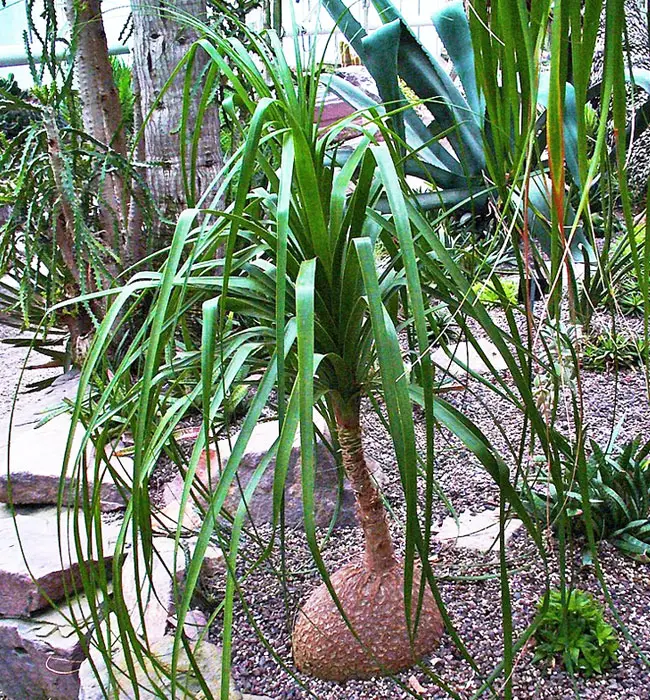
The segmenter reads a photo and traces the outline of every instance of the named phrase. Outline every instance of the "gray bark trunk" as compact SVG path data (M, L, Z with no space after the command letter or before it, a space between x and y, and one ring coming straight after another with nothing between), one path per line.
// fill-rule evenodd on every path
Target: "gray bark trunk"
M626 51L625 64L631 63L634 67L650 69L650 42L648 34L647 5L645 0L625 0ZM628 181L632 191L640 195L644 195L648 178L650 174L650 129L640 134L633 134L633 140L628 163ZM602 78L604 55L605 13L603 10L592 69L592 82L600 81ZM634 114L649 98L648 94L638 87L632 96L632 89L628 90L628 121L634 119Z
M180 73L150 114L155 101L172 72L197 37L195 30L184 26L166 12L171 7L168 1L133 0L134 75L139 86L139 96L142 113L148 119L144 131L144 153L147 166L145 177L155 201L160 208L164 217L173 221L181 210L188 205L184 187L180 153L181 141L178 131L182 113L184 85L184 71ZM219 115L216 105L211 105L206 111L200 126L196 180L196 191L199 196L217 175L223 163L219 137ZM206 19L205 0L176 0L173 7L198 19ZM190 129L197 125L199 96L195 96L189 108L188 123ZM207 60L206 54L199 50L195 62L195 76L199 75ZM166 232L162 229L162 240L156 242L158 246L165 243Z

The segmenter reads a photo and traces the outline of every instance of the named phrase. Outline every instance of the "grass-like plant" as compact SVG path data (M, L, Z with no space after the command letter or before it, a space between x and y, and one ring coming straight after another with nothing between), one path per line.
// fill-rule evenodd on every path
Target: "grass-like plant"
M576 588L563 595L561 591L551 590L537 605L540 610L539 625L535 634L536 641L534 661L538 662L559 657L566 668L587 677L604 672L617 661L618 636L614 628L605 621L602 606L589 594Z
M235 64L239 73L230 77L251 119L242 145L229 167L234 202L224 211L194 211L182 215L163 271L127 285L113 305L93 348L86 372L105 356L106 345L130 316L119 308L142 286L157 290L144 324L127 345L91 421L91 431L111 398L123 395L125 423L135 442L132 503L146 503L148 478L162 449L186 411L201 407L205 428L187 465L186 494L189 498L198 458L220 424L216 419L242 382L258 385L227 463L211 466L216 484L187 580L190 588L250 435L266 404L275 403L280 424L279 436L263 466L275 455L274 517L279 522L284 481L296 431L300 428L304 519L308 543L325 580L299 612L292 639L296 666L317 676L339 680L397 671L432 650L442 632L442 621L432 591L425 542L418 526L416 480L418 460L408 378L397 333L404 314L414 324L422 384L427 387L427 410L430 416L434 389L432 363L425 353L428 343L425 307L401 182L387 148L376 140L377 129L360 130L360 142L343 169L334 168L329 153L340 126L321 134L314 123L317 67L291 72L276 41L253 44L274 82L240 50L242 45L209 32L193 49L207 51L216 65ZM365 548L364 555L329 577L320 556L314 522L314 409L324 415L341 456L342 465L356 495ZM395 550L384 503L366 463L361 437L361 401L372 394L385 401L409 513L409 536L404 560ZM399 263L376 268L375 245L382 236L394 247L391 236L396 234L402 250ZM183 310L203 306L201 347L192 346L191 333L183 333ZM184 365L198 382L182 397L173 399L176 373ZM391 221L367 214L382 193L390 199ZM134 507L131 515L147 547L147 511ZM241 524L236 523L230 546L230 561L234 567ZM178 603L179 618L188 610L189 598ZM113 572L117 587L121 586L119 566ZM127 611L120 609L120 619L128 626ZM163 369L160 363L167 357L173 360ZM229 584L230 606L235 582ZM214 258L223 245L224 258Z

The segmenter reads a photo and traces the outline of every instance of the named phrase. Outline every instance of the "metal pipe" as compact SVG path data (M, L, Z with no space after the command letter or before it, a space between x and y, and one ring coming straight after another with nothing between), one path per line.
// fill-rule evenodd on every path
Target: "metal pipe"
M18 46L5 46L0 48L0 68L20 66L27 66L29 63L24 47ZM109 48L109 55L124 55L130 53L130 49L127 46L120 45ZM61 50L56 53L56 61L62 61L67 59L69 54L67 50ZM35 63L40 63L42 59L42 52L33 52L32 57Z

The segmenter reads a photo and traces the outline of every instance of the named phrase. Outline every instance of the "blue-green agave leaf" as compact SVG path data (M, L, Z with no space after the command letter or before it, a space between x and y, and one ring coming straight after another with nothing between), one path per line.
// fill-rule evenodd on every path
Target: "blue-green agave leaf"
M551 254L551 234L550 230L551 212L549 195L550 191L550 185L546 174L541 172L532 175L530 179L528 197L529 201L528 216L529 233L536 240L547 255ZM572 238L570 247L572 258L578 262L587 262L586 257L590 260L594 257L593 250L581 227L579 227ZM575 212L569 204L566 211L565 226L570 228L575 220ZM515 198L520 202L521 198Z
M468 18L462 0L455 0L451 2L445 2L432 16L432 20L439 36L452 62L464 88L466 98L477 124L482 127L485 111L485 102L477 87L474 60L474 53Z
M398 51L400 43L401 27L399 20L385 25L362 39L365 55L365 65L374 78L382 100L389 111L399 110L391 116L392 125L394 130L403 141L405 137L405 129L403 112L398 109L405 104L405 99L400 88L398 78Z
M350 10L341 0L322 0L323 5L332 18L336 23L338 29L342 32L361 60L365 63L364 49L362 44L362 40L367 34L361 24L355 19Z
M413 108L408 108L401 112L404 116L406 141L411 149L417 152L415 157L407 159L405 166L405 172L410 175L432 179L439 187L462 187L467 179L463 173L460 164L454 158L452 154L434 139ZM358 110L366 110L375 109L379 115L385 114L386 109L360 89L338 76L329 76L325 82L329 89L354 108ZM349 149L339 148L336 158L338 164L342 164L346 159Z

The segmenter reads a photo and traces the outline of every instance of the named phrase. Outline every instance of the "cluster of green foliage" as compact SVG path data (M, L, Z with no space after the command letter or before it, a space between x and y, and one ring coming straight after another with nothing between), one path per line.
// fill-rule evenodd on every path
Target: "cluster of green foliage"
M597 308L604 308L630 315L641 315L647 312L650 299L650 278L648 274L650 267L650 236L648 230L650 220L647 215L642 216L622 234L618 231L622 223L616 218L610 216L602 251L595 266L588 267L585 272L580 304L584 311L583 315L587 324L593 310ZM600 217L593 217L594 226L600 226Z
M45 331L61 327L85 313L96 323L98 303L88 301L70 305L60 313L45 315L45 311L59 303L110 285L121 265L124 242L119 237L116 212L109 212L114 230L106 232L107 220L100 217L100 210L108 211L100 195L105 179L117 173L137 202L146 228L151 220L153 206L143 179L132 164L105 144L99 143L84 132L81 103L73 84L72 64L57 60L52 44L43 41L40 68L31 63L34 86L28 91L20 90L12 80L0 84L0 127L7 130L0 151L0 206L7 204L8 215L0 224L0 312L5 321L21 327L35 329L45 317ZM134 125L134 99L131 68L118 59L112 59L113 75L123 112L123 126L128 139L132 137ZM46 36L56 36L57 24L48 13ZM74 242L64 251L62 228Z
M564 513L570 519L575 534L585 538L590 527L596 540L607 540L627 555L643 560L648 560L650 556L650 441L644 444L637 438L617 448L611 443L604 449L592 440L591 444L592 454L587 462L584 477L580 476L573 463L564 463L564 481L561 491L553 484L549 484L547 495L533 491L525 498L529 509L535 516L544 521L548 518L555 527Z
M5 148L10 140L18 137L21 132L28 127L29 123L35 118L32 110L15 108L17 109L8 109L0 111L0 146ZM0 91L3 95L10 96L19 100L29 100L29 93L19 87L12 74L6 78L0 78Z
M122 115L122 126L125 130L128 137L133 136L135 109L135 96L133 88L133 75L131 67L119 58L114 56L110 57L113 73L113 77L121 107Z
M586 368L600 370L616 368L628 368L637 366L646 362L648 358L648 345L644 338L632 337L623 333L609 330L588 340L584 345L583 364Z
M539 625L535 633L536 643L534 661L538 662L559 657L566 668L580 673L586 677L602 673L617 661L618 636L614 628L605 621L602 607L590 594L578 589L564 593L555 589L549 592L538 602L539 618Z
M519 279L492 278L487 281L479 281L473 284L473 289L482 303L488 306L515 306L518 301L518 297Z
M443 303L436 303L430 310L428 316L431 329L429 333L430 342L434 345L440 345L444 346L453 344L459 340L461 336L459 327L450 311L448 306Z
M618 302L623 313L629 315L638 315L642 313L645 305L644 294L640 287L637 275L631 275L629 279L622 285L620 294L618 297Z

